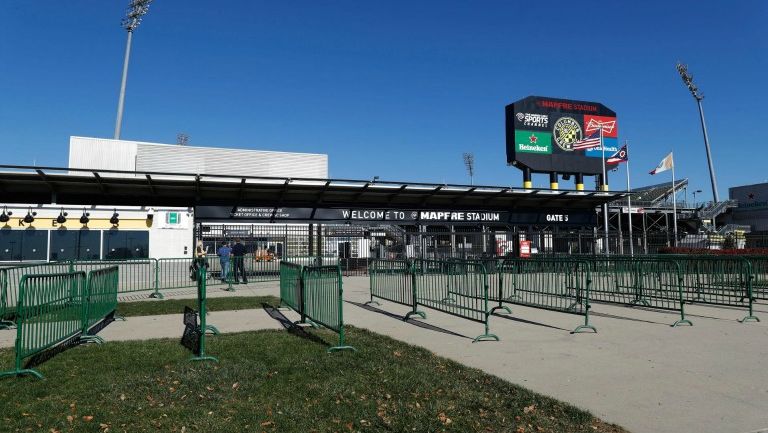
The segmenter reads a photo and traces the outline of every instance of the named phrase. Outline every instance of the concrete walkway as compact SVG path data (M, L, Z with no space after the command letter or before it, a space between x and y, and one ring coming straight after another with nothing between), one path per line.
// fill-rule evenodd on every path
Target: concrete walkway
M768 431L768 412L768 305L758 305L756 313L764 322L741 324L735 321L745 315L742 310L691 305L687 310L694 327L669 327L677 318L675 314L594 304L593 324L598 328L599 334L569 334L580 323L579 316L515 306L511 317L492 317L490 331L502 337L500 342L472 343L472 339L483 331L483 325L427 309L428 320L400 320L407 307L387 302L378 307L363 306L368 299L368 279L364 277L345 277L345 322L424 347L438 354L588 410L606 421L617 423L635 433L693 432L698 433L739 433ZM126 322L115 322L99 334L109 341L164 337L179 338L182 332L181 314L163 316L132 317ZM223 332L281 328L279 324L260 309L211 313L208 320ZM210 289L209 297L230 296L278 295L278 283L272 282L239 287L236 293ZM194 298L197 293L193 288L166 292L167 298ZM14 331L0 331L0 347L13 346ZM297 314L285 312L291 318L297 318ZM362 357L366 348L358 347Z

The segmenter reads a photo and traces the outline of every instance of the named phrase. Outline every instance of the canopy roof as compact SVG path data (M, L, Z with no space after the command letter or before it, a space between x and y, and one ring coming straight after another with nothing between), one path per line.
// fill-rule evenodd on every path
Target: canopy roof
M367 207L401 209L419 208L423 209L490 210L533 209L593 209L597 206L623 197L625 193L615 192L532 189L497 186L459 185L338 179L322 179L230 176L218 175L75 169L51 167L0 165L0 203L49 203L95 205L178 206L212 205L326 207Z

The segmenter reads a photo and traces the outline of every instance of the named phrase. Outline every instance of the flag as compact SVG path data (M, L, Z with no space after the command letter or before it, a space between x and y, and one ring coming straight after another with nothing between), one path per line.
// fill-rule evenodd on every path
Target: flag
M628 155L627 146L625 145L606 160L606 163L611 164L617 164L628 161Z
M598 131L585 138L574 143L572 147L573 150L580 150L589 149L597 147L600 147L601 143L600 135Z
M653 175L673 168L674 163L673 162L673 155L674 154L670 153L662 160L654 170L650 171L650 174Z

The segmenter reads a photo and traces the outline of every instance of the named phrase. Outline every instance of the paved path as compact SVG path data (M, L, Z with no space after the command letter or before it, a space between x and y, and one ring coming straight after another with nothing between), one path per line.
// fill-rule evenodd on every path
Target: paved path
M490 330L499 335L503 341L474 343L470 340L483 331L481 324L429 310L427 320L402 321L399 317L409 310L405 307L387 302L376 308L361 305L368 299L368 279L364 277L345 278L345 321L430 350L438 354L588 410L604 420L617 423L636 433L740 433L764 431L768 424L768 305L759 305L756 312L764 321L760 323L739 324L736 320L745 313L734 309L693 306L688 309L694 327L673 328L669 326L676 318L675 314L595 304L592 321L600 333L571 335L569 331L579 324L579 316L513 306L514 317L492 317ZM100 334L109 341L143 338L181 337L181 315L147 317L134 317L112 324ZM224 332L280 328L262 309L211 313L208 320ZM278 294L277 282L239 287L235 294L211 289L208 296L257 295ZM0 347L12 346L15 332L0 330ZM194 289L167 292L170 297L196 297ZM365 348L360 346L360 355L364 356Z
M405 314L409 308L383 301L379 313L350 303L368 300L368 281L364 278L346 278L345 283L345 321L428 349L436 353L588 410L604 420L616 423L636 433L675 433L684 432L707 433L744 433L768 428L768 305L760 305L757 313L764 322L743 324L735 321L745 315L744 311L700 306L686 307L694 326L670 328L677 317L673 314L594 304L593 324L598 328L599 334L569 334L579 322L578 316L516 306L512 306L514 318L492 317L490 330L502 337L500 342L471 343L471 339L482 332L482 325L427 309L428 319L419 321L442 329L429 329L388 316L383 312Z

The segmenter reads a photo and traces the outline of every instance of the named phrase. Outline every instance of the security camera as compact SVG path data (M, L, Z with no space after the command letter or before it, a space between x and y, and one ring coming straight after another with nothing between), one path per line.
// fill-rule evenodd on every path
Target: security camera
M152 220L154 216L154 210L153 208L149 208L147 214L147 218L148 220Z

